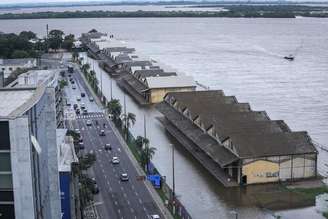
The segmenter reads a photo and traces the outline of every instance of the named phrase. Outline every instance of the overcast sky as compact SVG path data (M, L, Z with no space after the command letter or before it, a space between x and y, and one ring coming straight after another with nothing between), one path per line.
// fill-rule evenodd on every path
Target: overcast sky
M90 2L95 1L99 2L101 0L0 0L0 4L6 4L27 3L36 3L57 2ZM328 2L328 0L289 0L292 1L311 1L316 2L314 1ZM112 2L119 2L123 0L121 0L112 0ZM131 0L134 1L146 1L144 0ZM110 0L107 2L111 2ZM153 0L151 1L155 1L157 0ZM128 0L124 0L126 1ZM257 0L253 0L255 1Z

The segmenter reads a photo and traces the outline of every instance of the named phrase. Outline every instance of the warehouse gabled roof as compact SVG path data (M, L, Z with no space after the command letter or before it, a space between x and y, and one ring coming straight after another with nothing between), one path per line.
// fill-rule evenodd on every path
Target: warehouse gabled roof
M194 87L196 86L192 76L169 76L167 77L147 77L146 79L146 83L149 89L162 88L169 88L188 87Z
M134 72L134 76L139 79L144 79L148 77L161 77L174 76L178 75L174 72L164 72L164 70L162 69L146 69L142 70L137 70Z
M306 132L292 132L284 122L280 120L276 121L272 121L264 111L252 111L248 104L239 103L235 97L226 97L222 91L206 91L176 92L168 93L164 98L172 107L176 109L176 113L184 114L190 118L190 122L196 119L204 130L209 131L222 143L228 140L232 142L234 152L240 157L244 158L249 157L256 157L295 154L314 153L316 152L310 138Z

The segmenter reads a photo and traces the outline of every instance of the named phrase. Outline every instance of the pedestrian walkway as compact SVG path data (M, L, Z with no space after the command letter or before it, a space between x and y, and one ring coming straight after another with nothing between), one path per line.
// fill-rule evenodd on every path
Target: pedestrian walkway
M88 119L95 118L104 118L104 114L100 112L96 112L94 113L89 113L86 115L77 115L76 118L79 119L86 119L90 118Z

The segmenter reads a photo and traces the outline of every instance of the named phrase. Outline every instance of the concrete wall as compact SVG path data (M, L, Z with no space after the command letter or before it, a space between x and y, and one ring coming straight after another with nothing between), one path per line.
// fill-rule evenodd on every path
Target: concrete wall
M185 88L171 88L155 89L151 89L150 93L150 103L157 103L162 102L165 95L169 92L177 92L192 91L196 89L192 87L187 87Z
M15 219L35 219L36 217L35 213L34 196L31 165L31 148L29 126L27 117L23 117L10 121L9 125L10 129L11 155L11 164L13 180L13 184L15 207Z

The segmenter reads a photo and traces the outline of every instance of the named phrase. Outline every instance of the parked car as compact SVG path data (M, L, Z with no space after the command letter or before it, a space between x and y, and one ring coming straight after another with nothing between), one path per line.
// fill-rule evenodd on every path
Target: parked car
M104 149L107 150L112 150L112 146L108 143L106 145L105 143Z
M100 130L99 136L100 135L101 136L105 136L105 131L104 130Z
M87 120L86 123L87 126L92 126L92 124L91 120Z
M85 97L85 93L82 92L81 95L81 97Z
M128 174L126 173L122 173L120 177L121 181L128 181L129 179Z
M119 164L120 162L119 158L117 157L113 157L112 160L112 164Z

